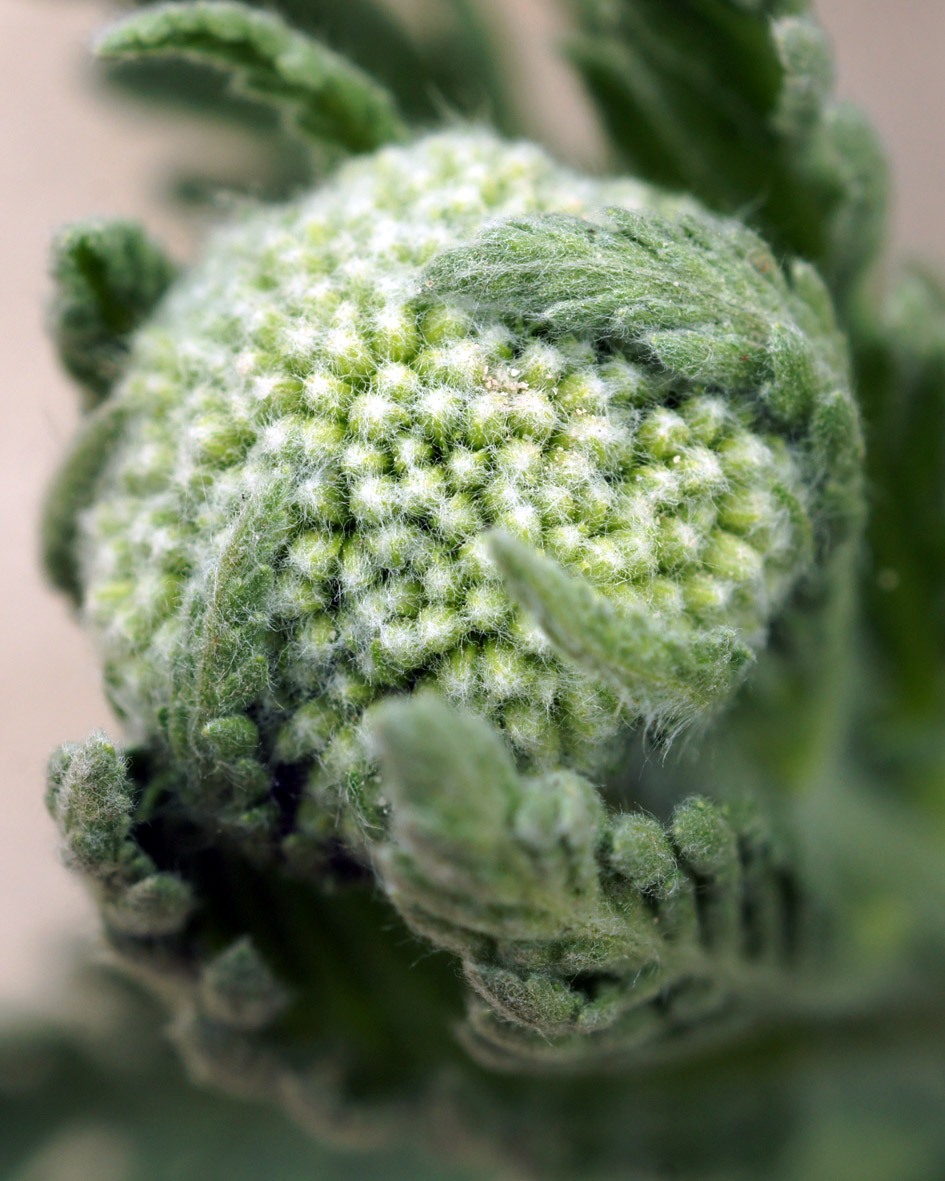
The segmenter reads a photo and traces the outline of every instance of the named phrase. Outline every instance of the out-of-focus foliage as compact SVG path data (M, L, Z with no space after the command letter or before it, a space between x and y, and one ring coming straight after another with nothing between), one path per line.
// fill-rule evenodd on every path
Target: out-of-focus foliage
M856 1019L761 1034L723 1055L708 1049L688 1061L643 1067L616 1088L613 1079L585 1080L579 1099L569 1087L546 1086L527 1101L510 1085L495 1101L515 1105L504 1126L506 1165L497 1164L456 1130L445 1126L420 1139L468 1159L460 1165L401 1142L373 1138L369 1129L349 1128L338 1142L315 1142L274 1109L217 1095L187 1082L163 1034L163 1013L134 987L101 970L85 971L74 982L69 1019L31 1020L0 1035L0 1175L11 1181L196 1181L205 1178L339 1181L355 1177L369 1181L497 1181L519 1175L524 1159L554 1159L563 1176L614 1178L629 1181L758 1181L938 1181L945 1158L945 1132L940 1117L945 1095L941 1063L943 1033L936 1021L899 1020L891 1010L876 1025ZM583 1128L572 1140L561 1136L562 1125Z
M885 171L881 151L869 126L857 109L831 99L832 63L828 42L801 0L680 0L668 5L659 0L570 0L578 30L568 51L593 97L621 165L660 184L692 193L712 207L746 218L774 243L818 264L840 292L869 264L881 242L885 204Z
M423 5L413 19L382 0L250 0L249 6L283 17L292 27L341 53L391 91L407 118L423 127L457 115L494 121L501 130L515 132L508 79L503 75L488 15L475 0L438 0L434 5ZM277 198L295 190L321 168L318 159L298 153L297 144L280 130L278 114L233 91L228 79L198 61L141 59L111 62L102 73L109 84L147 104L173 111L197 113L238 126L265 139L269 150L268 174L258 156L242 175L224 178L228 188L245 187L254 194ZM196 171L176 178L180 196L206 199L222 181ZM125 7L147 7L147 0L132 0Z
M56 1019L34 1016L0 1032L0 1175L7 1181L191 1181L226 1178L230 1181L312 1181L337 1181L354 1176L370 1181L468 1181L483 1176L479 1169L447 1166L411 1149L317 1145L278 1111L222 1097L188 1083L165 1036L163 1013L134 986L101 969L84 969L71 981L70 1016Z

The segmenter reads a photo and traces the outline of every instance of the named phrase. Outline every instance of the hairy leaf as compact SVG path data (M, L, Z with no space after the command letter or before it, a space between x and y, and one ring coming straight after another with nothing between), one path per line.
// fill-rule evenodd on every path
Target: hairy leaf
M51 314L54 337L64 367L84 388L86 409L92 408L105 397L123 370L130 335L149 315L174 278L177 268L136 223L91 221L71 226L60 232L53 244L52 270L56 288Z
M492 537L492 552L502 571L510 594L530 611L558 650L627 694L647 719L670 724L685 721L723 701L751 659L751 652L729 628L674 634L655 616L643 610L618 609L582 579L565 573L557 564L506 535L497 534Z
M361 70L320 43L292 29L279 18L227 0L197 0L193 2L159 6L128 17L104 33L97 47L104 58L174 55L188 57L230 71L238 85L252 97L284 109L290 115L292 125L301 134L355 152L368 151L405 135L405 127L388 92Z
M76 445L56 475L47 493L41 521L41 553L44 569L51 582L70 597L77 606L81 604L83 590L79 567L78 539L80 514L93 503L98 480L110 454L123 435L126 425L126 410L121 402L107 401L92 411L83 424Z
M830 276L837 291L845 288L877 252L885 207L886 172L875 138L858 112L830 101L831 61L823 33L806 14L807 5L789 2L739 3L734 0L682 0L669 6L661 0L570 0L578 31L567 50L596 104L622 166L657 183L691 193L716 209L746 217L776 244L820 264Z

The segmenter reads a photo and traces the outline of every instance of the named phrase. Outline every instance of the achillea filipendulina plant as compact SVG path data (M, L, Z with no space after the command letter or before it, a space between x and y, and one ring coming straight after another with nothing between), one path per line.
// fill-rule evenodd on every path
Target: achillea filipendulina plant
M379 80L276 15L221 1L147 7L105 31L98 48L107 59L175 55L228 70L246 95L273 105L330 174L278 205L246 204L183 275L134 224L94 222L65 229L56 241L54 329L64 363L83 388L86 423L50 494L43 528L46 568L96 639L124 746L99 733L52 756L48 797L69 861L95 888L111 948L169 1002L175 1038L196 1075L237 1093L270 1098L315 1128L409 1126L447 1151L474 1140L498 1161L536 1175L666 1175L697 1158L659 1133L630 1145L626 1112L648 1071L673 1125L672 1069L703 1071L706 1053L739 1057L751 1030L881 1023L898 1007L925 1014L941 955L941 892L921 807L936 809L924 774L886 742L906 677L918 664L882 595L858 612L855 591L863 576L911 582L889 503L865 543L868 492L856 376L875 425L914 389L941 420L943 299L915 278L879 312L870 268L881 238L885 169L861 117L830 99L830 54L803 5L692 0L673 10L640 0L620 6L574 3L571 53L622 161L643 179L581 175L515 136L495 92L499 131L462 119L432 131L411 71ZM916 702L911 721L934 720L943 688L937 665ZM883 804L868 781L878 764L910 784ZM882 440L869 478L880 485L901 458L892 437ZM433 62L414 47L417 71L436 86Z

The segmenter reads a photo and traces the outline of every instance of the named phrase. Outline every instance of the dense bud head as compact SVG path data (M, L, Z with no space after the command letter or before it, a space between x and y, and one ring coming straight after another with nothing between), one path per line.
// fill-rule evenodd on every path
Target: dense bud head
M448 132L347 165L327 186L286 207L250 212L219 236L136 339L126 378L112 396L123 423L80 526L78 546L83 611L104 655L110 697L137 737L178 777L180 794L192 811L255 832L354 833L382 825L386 801L363 745L363 711L381 697L426 685L499 725L520 765L536 774L559 766L599 776L625 728L685 715L656 694L626 692L561 645L510 594L488 536L498 529L579 576L618 613L672 639L674 655L722 632L744 657L763 647L770 622L810 567L823 536L825 468L856 434L855 415L826 417L818 440L810 423L829 386L847 409L842 356L818 281L804 270L787 279L758 240L632 182L580 179L531 146L504 144L486 133ZM586 271L605 303L547 316L536 306L468 310L429 289L433 262L498 220L559 213L572 267L597 230L577 218L664 212L606 231L618 272L653 284L617 310L607 276ZM682 332L665 327L677 302L697 318ZM641 665L657 684L664 656L654 648Z

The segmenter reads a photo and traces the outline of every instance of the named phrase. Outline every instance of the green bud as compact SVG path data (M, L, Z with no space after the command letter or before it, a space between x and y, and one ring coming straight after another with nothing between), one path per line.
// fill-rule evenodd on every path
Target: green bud
M103 733L91 735L82 744L68 744L60 748L50 761L46 803L63 836L67 861L85 874L105 879L120 869L131 829L132 791L123 758Z
M607 860L617 875L643 893L659 898L668 898L677 892L683 884L676 858L662 826L653 818L640 815L625 815L618 818L612 827Z
M208 962L202 969L198 989L200 1004L205 1017L242 1031L259 1030L270 1024L288 1004L288 994L276 979L249 939L241 939Z
M103 908L104 918L109 929L123 936L152 939L176 935L182 930L195 907L194 892L188 883L169 872L150 875L124 888L113 896L106 898Z

